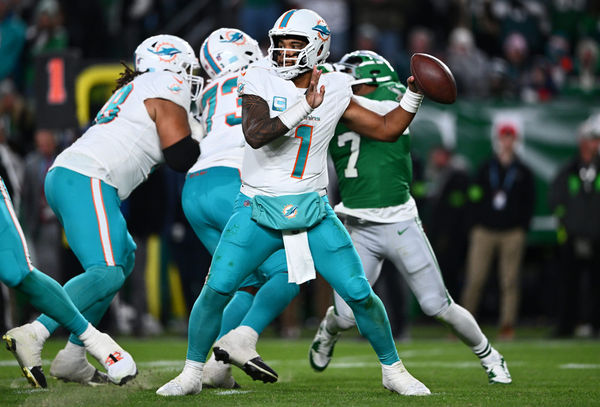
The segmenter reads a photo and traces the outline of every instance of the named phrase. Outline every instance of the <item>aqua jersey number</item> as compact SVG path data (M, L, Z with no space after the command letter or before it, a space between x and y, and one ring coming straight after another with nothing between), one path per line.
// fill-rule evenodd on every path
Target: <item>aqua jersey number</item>
M95 124L106 124L112 122L118 115L120 111L120 107L126 100L129 95L133 89L133 83L129 83L116 91L110 99L98 113L95 119Z

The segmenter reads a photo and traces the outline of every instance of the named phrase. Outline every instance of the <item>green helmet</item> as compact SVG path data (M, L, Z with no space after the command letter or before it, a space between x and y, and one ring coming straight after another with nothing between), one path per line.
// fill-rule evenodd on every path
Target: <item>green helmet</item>
M387 60L375 52L366 50L357 50L343 56L339 62L335 64L336 70L350 74L355 78L354 84L361 84L378 85L386 82L395 81L399 81L398 74Z

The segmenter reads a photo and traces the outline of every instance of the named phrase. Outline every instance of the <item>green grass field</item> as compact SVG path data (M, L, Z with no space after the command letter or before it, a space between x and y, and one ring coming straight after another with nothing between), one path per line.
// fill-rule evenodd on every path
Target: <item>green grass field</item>
M600 340L548 340L534 336L496 345L508 362L514 382L509 386L489 385L486 376L477 359L459 341L450 339L444 331L425 331L406 343L398 343L397 347L408 369L432 390L430 397L403 397L385 390L381 384L381 372L377 359L367 343L349 334L338 343L332 363L324 373L314 373L308 364L307 353L310 339L286 340L267 338L259 341L258 352L279 374L279 382L274 384L254 382L238 369L233 372L242 389L236 390L205 389L200 395L166 399L155 395L156 389L179 373L183 365L186 349L185 339L180 337L164 337L155 339L116 338L136 359L139 371L136 379L122 387L112 386L87 387L58 381L49 377L49 388L42 390L32 389L20 374L16 363L8 351L0 351L0 406L204 406L380 406L391 405L414 406L583 406L600 405ZM64 344L64 339L50 340L43 351L44 366L47 376L51 359Z

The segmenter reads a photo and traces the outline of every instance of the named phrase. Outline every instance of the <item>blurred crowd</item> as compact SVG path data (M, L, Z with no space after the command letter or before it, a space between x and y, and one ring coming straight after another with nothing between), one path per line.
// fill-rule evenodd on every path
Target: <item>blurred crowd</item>
M0 172L19 211L36 265L62 283L78 272L76 260L63 240L60 224L46 203L43 188L44 177L55 156L78 136L80 128L46 129L35 122L35 59L46 52L77 49L85 62L130 60L134 47L146 37L173 29L198 49L205 35L218 26L241 28L268 48L267 32L284 9L299 7L313 9L327 21L332 31L331 61L354 49L371 49L388 58L403 79L410 75L410 55L418 52L431 53L446 62L455 75L460 100L539 103L574 95L597 104L600 99L600 2L591 0L381 0L230 0L214 1L192 0L0 0ZM533 184L529 170L520 162L518 171L511 165L518 156L504 151L518 144L520 128L508 127L496 129L498 145L493 146L498 159L491 158L474 174L470 174L463 159L442 145L431 150L420 174L416 165L415 197L420 185L428 185L421 195L420 209L451 294L475 313L491 259L498 251L500 276L500 334L511 340L517 320L519 297L519 269L533 209ZM596 116L572 132L577 135L579 153L557 177L551 193L551 205L559 222L558 254L562 267L578 271L560 276L556 335L570 336L581 325L600 330L598 299L591 294L579 295L583 287L598 287L600 227L586 221L587 215L600 210L600 187L598 149L600 122ZM179 194L183 179L166 168L158 172L122 206L138 246L138 267L143 270L149 236L162 236L180 272L185 302L190 308L204 280L209 263L208 254L194 236L180 209ZM157 332L160 325L148 317L143 272L136 272L124 294L142 316L123 329ZM284 314L281 324L283 334L295 335L302 318L312 314L318 318L329 301L327 291L311 288L319 309ZM493 216L506 208L513 214L502 217ZM403 326L395 326L396 336L405 334ZM385 287L398 282L383 279ZM9 296L6 287L2 287L4 300ZM118 318L125 319L127 312L118 312ZM13 318L28 318L27 312ZM195 26L193 17L203 24Z

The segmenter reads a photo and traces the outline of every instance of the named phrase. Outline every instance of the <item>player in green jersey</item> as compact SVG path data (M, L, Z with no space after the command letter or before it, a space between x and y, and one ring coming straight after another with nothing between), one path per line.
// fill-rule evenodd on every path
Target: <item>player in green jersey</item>
M410 153L410 136L408 130L394 143L385 143L362 137L342 124L338 124L335 135L328 148L335 166L342 202L335 207L335 212L342 218L363 263L366 276L372 286L378 279L384 259L389 259L403 276L417 299L424 313L435 318L448 325L457 336L479 357L491 383L511 383L511 377L501 354L493 348L473 317L467 310L455 303L446 290L440 270L427 238L424 233L414 199L410 196L410 186L412 179L412 167ZM356 100L363 106L380 114L384 114L396 107L405 90L393 68L382 56L370 51L356 51L344 56L335 68L351 74L355 79L353 90ZM334 306L330 307L320 325L309 351L310 365L317 371L323 371L330 362L334 346L342 331L354 327L355 321L351 308L334 292Z

